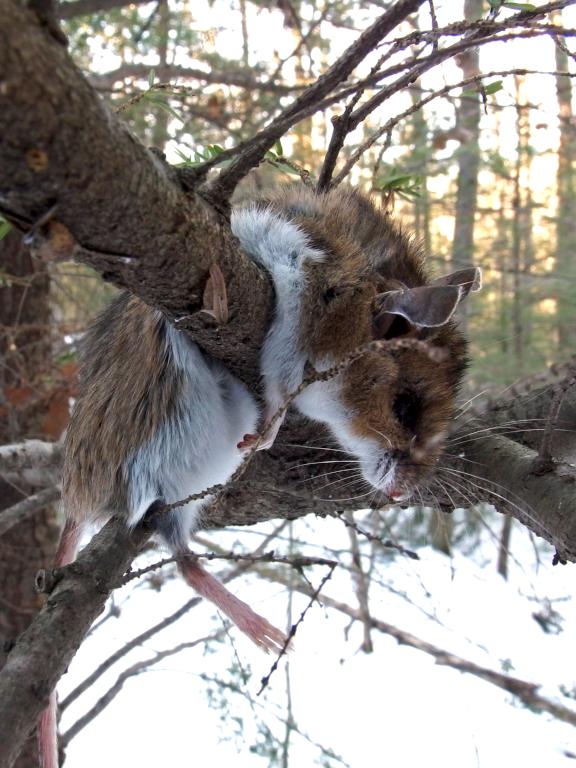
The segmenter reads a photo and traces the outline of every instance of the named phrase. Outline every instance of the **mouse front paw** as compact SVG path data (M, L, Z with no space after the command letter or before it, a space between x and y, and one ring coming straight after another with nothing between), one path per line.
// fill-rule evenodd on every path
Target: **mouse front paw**
M267 450L273 445L275 436L267 437L266 435L262 436L257 433L249 433L244 435L243 439L237 444L237 447L242 453L247 454L254 450Z

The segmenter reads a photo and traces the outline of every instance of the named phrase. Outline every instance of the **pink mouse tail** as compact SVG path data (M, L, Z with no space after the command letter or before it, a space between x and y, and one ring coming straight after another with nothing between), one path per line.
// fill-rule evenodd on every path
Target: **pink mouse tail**
M38 751L40 768L58 768L57 719L57 700L56 693L54 690L50 696L48 707L44 710L39 719L37 726Z
M57 731L57 701L56 692L54 691L50 694L49 704L40 717L37 724L37 737L40 768L58 768L59 763L58 756ZM83 526L72 520L68 519L63 530L55 559L54 568L60 568L72 562L75 558Z
M263 617L256 613L245 603L235 596L215 577L208 572L196 561L190 558L183 558L180 562L180 569L186 581L202 597L210 601L218 608L246 635L265 652L279 652L285 647L286 637L284 633L272 625Z

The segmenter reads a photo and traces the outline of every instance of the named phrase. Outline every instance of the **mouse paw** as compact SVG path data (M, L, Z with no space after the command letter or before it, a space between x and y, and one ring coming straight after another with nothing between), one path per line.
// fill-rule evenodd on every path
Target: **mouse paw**
M251 433L247 433L240 442L237 443L237 448L243 453L248 453L255 446L259 436L256 434Z
M243 439L237 444L237 448L243 453L246 454L253 450L266 450L270 448L274 441L274 437L262 436L256 433L249 433L244 435Z

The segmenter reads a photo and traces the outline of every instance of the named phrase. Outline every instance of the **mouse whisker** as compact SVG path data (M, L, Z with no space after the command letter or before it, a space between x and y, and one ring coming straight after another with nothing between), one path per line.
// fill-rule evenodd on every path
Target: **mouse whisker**
M350 476L345 478L341 477L328 483L323 484L318 490L324 490L324 489L337 484L342 481L340 488L342 490L348 487L353 487L355 483L363 479L361 475L354 476Z
M290 471L304 467L313 466L318 466L328 464L328 465L339 464L349 464L357 462L355 459L330 459L332 460L317 461L307 462L291 466L288 471Z
M319 446L315 446L310 444L286 443L277 442L276 444L280 447L289 447L300 448L308 450L326 451L342 453L350 456L354 456L351 452L346 450L332 447Z
M531 432L541 432L545 431L547 427L543 426L544 427L535 427L511 429L502 430L500 433L496 433L496 429L492 430L493 433L500 434L504 437L516 434ZM452 443L450 447L458 447L480 440L485 435L477 435L471 438L464 437L459 440ZM555 427L553 431L555 432L563 432L574 433L576 430L564 428Z
M386 440L389 445L391 449L393 449L392 440L391 442L390 438L380 431L375 428L371 426L369 426L369 430L370 429L380 436Z
M347 469L340 469L328 472L325 472L315 476L304 478L296 483L297 485L301 485L305 483L313 482L329 476L337 474L342 477L345 473L348 478L352 475L361 476L360 472L359 472L357 467Z
M461 418L470 408L472 402L483 395L490 391L490 387L487 388L477 393L471 397L461 405L458 407L457 412L453 419Z
M543 528L549 533L543 523L539 520L533 507L518 495L499 483L492 481L486 481L483 477L467 472L450 468L442 467L441 471L445 472L462 480L476 488L481 492L495 497L524 515L535 524ZM511 495L519 501L521 506L510 499L494 490L490 486L501 489L506 494ZM473 479L479 481L481 482L473 482Z

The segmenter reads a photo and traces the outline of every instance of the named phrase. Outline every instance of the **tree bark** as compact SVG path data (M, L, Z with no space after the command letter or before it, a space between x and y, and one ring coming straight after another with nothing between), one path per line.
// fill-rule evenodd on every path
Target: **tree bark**
M64 48L45 32L32 12L12 0L0 0L4 22L0 29L0 70L4 77L0 97L0 132L2 136L0 194L0 210L29 226L56 205L55 217L73 236L66 255L91 264L106 279L133 292L153 307L161 310L182 329L193 332L196 341L215 357L223 360L242 377L257 376L257 362L273 296L269 280L236 246L226 221L196 194L185 195L166 166L139 144L105 105L74 66ZM199 314L210 265L218 263L225 277L231 318L229 323L215 331Z

